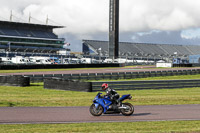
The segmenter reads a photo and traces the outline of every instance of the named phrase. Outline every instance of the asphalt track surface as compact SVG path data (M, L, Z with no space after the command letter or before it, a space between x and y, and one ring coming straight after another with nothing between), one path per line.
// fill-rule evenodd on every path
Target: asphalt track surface
M28 72L12 73L0 73L0 75L30 75L35 74L33 75L50 74L75 74L92 73L109 73L126 72L145 72L160 71L177 70L187 70L200 69L200 67L195 67L185 68L187 67L181 68L164 68L160 69L159 67L159 69L154 66L134 66L136 67L131 67L123 68L125 67L113 68L105 68L97 69L93 68L83 69L68 70L54 71L35 72Z
M98 117L92 116L89 112L89 107L0 107L0 124L39 124L44 123L48 124L69 123L82 123L105 122L127 122L150 121L168 121L191 120L200 120L200 105L152 105L150 106L135 106L135 111L133 115L131 116L124 116L121 114L102 114L104 115Z

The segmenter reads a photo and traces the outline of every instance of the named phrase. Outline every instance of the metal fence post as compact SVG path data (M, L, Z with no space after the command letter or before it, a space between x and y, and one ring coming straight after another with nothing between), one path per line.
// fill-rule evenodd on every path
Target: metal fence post
M97 80L97 73L95 73L95 80Z

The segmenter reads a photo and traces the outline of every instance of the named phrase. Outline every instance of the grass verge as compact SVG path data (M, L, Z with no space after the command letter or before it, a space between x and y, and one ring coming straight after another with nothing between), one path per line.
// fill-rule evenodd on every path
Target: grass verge
M23 106L78 106L90 106L92 102L93 99L97 93L97 92L88 93L88 92L65 91L57 90L53 90L43 89L43 84L41 83L36 83L38 84L33 84L32 83L30 87L16 87L0 86L0 106L8 107ZM119 91L117 92L121 95L126 94L130 94L134 97L133 98L130 102L135 105L162 105L185 104L200 104L200 88L187 88L183 89L171 89L149 90L139 90L123 91Z
M188 132L192 133L196 132L200 132L200 121L162 121L158 122L137 122L113 123L91 123L71 124L41 124L21 125L0 125L0 132L3 133L27 133L25 132L32 133L54 133L61 132L65 133L78 132L84 133L82 132L101 133L159 133L163 132L167 133L182 132L180 133Z

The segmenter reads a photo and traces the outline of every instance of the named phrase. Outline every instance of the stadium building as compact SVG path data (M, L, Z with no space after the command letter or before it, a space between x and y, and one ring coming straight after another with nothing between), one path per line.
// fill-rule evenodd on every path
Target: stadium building
M46 25L27 23L23 23L7 21L0 21L0 53L2 57L6 53L11 53L9 54L16 53L33 53L50 53L55 54L59 51L61 50L65 50L63 47L65 39L61 38L57 38L59 37L54 33L53 34L53 29L60 28L65 28L62 26L58 26Z
M124 42L120 42L119 45L119 57L122 58L128 58L153 59L162 59L171 60L171 62L173 58L188 58L189 55L196 55L200 54L200 46L194 45L183 45L163 44L154 44L136 43ZM87 40L83 40L83 53L89 55L100 55L103 57L108 57L108 50L109 42L107 41Z

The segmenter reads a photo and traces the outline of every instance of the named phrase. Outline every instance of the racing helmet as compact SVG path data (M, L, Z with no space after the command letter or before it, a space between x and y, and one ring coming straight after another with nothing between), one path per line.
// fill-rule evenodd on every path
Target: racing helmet
M102 89L103 91L107 89L108 88L108 84L104 83L102 85Z

